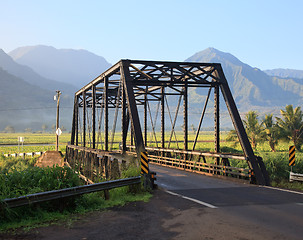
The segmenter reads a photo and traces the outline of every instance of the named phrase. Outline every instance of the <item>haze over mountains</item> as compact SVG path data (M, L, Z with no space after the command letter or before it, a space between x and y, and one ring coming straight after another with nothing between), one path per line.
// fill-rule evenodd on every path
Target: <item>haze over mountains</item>
M39 45L40 46L22 47L18 48L7 54L0 49L0 110L1 114L0 123L0 132L9 124L14 126L16 130L23 131L26 127L35 130L41 130L42 124L46 124L50 127L55 121L56 104L53 99L56 90L62 90L60 118L61 122L67 129L71 128L73 94L80 88L84 86L111 66L105 59L85 50L61 49ZM221 63L238 107L242 113L252 109L262 112L275 112L289 104L299 107L303 102L303 70L278 69L262 71L258 68L254 68L242 62L231 54L222 52L213 48L209 48L197 53L184 61L211 62ZM191 107L200 106L206 94L200 89L193 89L190 93L190 98L195 104Z
M10 52L9 55L18 63L29 67L42 76L56 81L73 85L79 89L110 67L111 65L102 57L85 50L61 49L57 49L53 47L40 45L39 46L21 47Z

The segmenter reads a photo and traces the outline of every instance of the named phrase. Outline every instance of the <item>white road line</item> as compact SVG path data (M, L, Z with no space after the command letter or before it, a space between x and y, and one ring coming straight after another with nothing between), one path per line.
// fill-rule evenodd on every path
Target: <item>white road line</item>
M303 192L299 192L291 190L283 189L274 187L266 186L258 186L261 187L272 189L286 192L298 194L303 195Z
M181 195L167 190L164 191L168 193L169 193L169 194L183 198L194 202L205 206L211 208L216 209L214 208L219 208L215 206L205 202L197 200L197 199L192 198Z

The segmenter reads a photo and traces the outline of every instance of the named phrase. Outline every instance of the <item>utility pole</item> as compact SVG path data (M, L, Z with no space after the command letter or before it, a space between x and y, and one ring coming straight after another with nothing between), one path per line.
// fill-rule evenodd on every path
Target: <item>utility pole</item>
M61 129L59 129L59 104L61 92L58 90L55 92L57 93L54 97L55 102L57 99L57 107L56 122L56 151L58 151L59 139L59 135L61 135Z

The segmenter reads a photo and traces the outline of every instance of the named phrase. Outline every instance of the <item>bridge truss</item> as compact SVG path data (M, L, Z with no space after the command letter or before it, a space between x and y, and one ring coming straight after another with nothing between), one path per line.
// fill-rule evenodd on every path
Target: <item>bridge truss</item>
M257 183L263 185L269 185L268 174L261 158L255 156L246 133L234 100L221 66L217 63L174 62L127 60L121 60L81 89L75 94L71 141L72 146L96 149L106 152L110 152L114 150L116 132L121 130L121 135L117 138L119 143L119 150L120 154L127 154L132 148L139 154L144 151L153 152L158 151L163 158L169 152L178 152L180 157L186 161L191 159L194 154L202 156L206 165L205 156L212 157L216 166L229 166L229 158L246 160L249 168L253 174ZM240 143L243 150L244 156L221 153L220 148L220 92L221 92ZM214 122L214 148L212 152L202 152L196 150L202 123L206 113L211 94L213 94ZM195 136L193 140L189 141L189 91L199 88L207 89L206 97L201 109L201 115L198 122ZM182 142L178 141L176 133L178 118L182 114ZM158 134L156 124L160 121L160 135ZM168 99L172 100L173 104L168 104ZM173 116L171 109L175 109ZM160 119L157 116L160 111ZM169 128L171 133L167 134Z

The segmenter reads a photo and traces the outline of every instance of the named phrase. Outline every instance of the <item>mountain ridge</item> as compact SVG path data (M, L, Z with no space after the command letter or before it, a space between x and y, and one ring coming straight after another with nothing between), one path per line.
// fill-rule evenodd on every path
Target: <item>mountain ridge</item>
M17 77L21 78L27 82L33 85L40 87L40 88L54 91L59 89L69 94L69 95L73 95L75 91L77 91L76 87L69 84L56 81L46 78L42 77L29 67L15 62L12 57L11 57L7 54L1 49L0 50L0 67L5 70L9 73Z
M290 69L286 68L287 69L280 68L276 68L278 69L274 69L264 70L265 73L271 76L274 76L284 78L288 78L303 79L303 70Z
M33 46L20 47L8 53L17 63L28 66L42 76L61 82L74 85L79 89L110 67L112 65L107 62L105 58L83 49L76 50L74 49L57 49L50 46L39 45Z
M184 61L194 62L192 61L202 62L221 63L224 72L227 79L235 100L240 110L258 107L262 108L275 107L281 107L290 104L298 105L303 102L302 96L303 92L299 91L290 87L289 88L290 79L288 82L288 87L283 85L283 79L273 77L269 75L257 68L254 68L245 63L241 62L238 58L229 53L222 52L212 47L196 53Z

